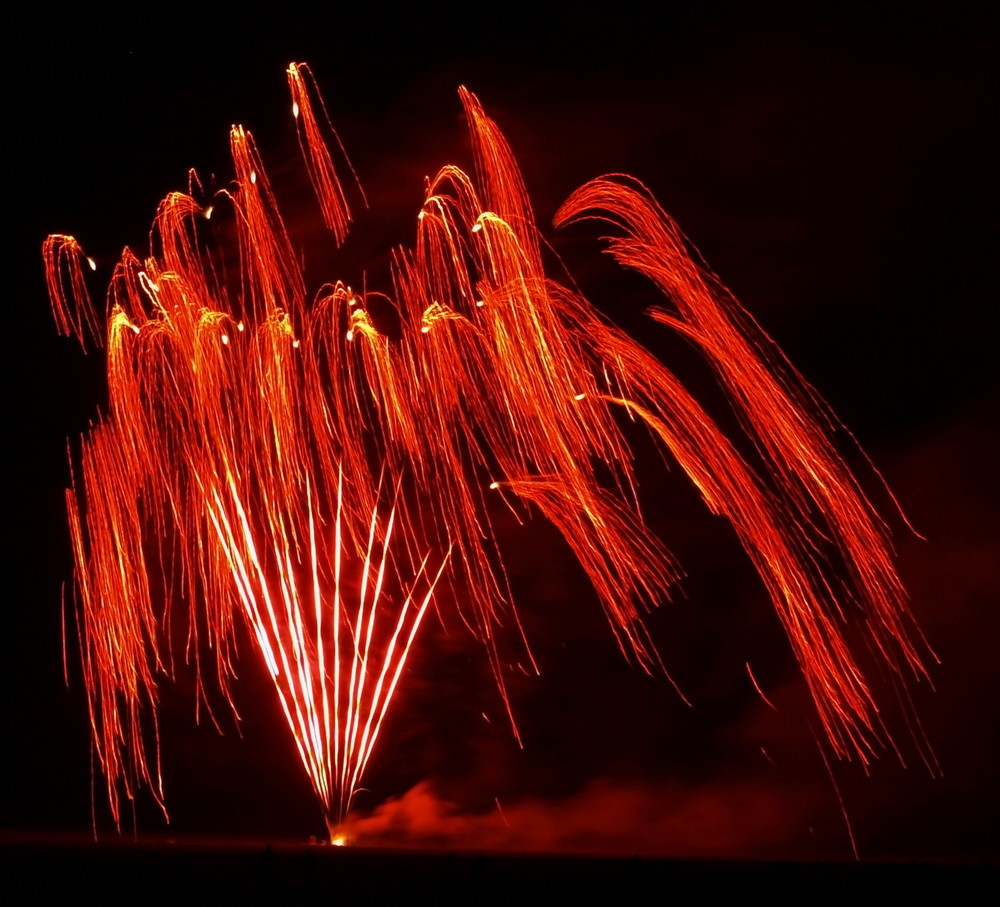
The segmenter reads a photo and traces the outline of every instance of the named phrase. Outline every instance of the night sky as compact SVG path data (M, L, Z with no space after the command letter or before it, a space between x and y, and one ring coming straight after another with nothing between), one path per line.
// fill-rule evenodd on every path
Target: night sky
M169 190L186 188L188 167L227 180L227 129L237 121L255 133L279 193L296 152L283 72L289 61L309 61L369 202L346 249L314 267L319 277L388 290L389 250L411 242L425 179L445 163L472 164L456 88L467 84L500 125L521 164L538 222L592 301L676 368L726 425L733 421L704 366L642 315L658 298L641 280L614 272L593 229L556 237L548 224L561 201L585 180L613 171L643 179L715 271L838 414L886 480L919 535L909 532L858 449L844 449L890 523L914 612L941 664L910 690L944 777L930 777L888 695L885 711L907 765L889 751L866 776L856 764L825 765L812 733L817 721L767 597L726 523L709 515L683 478L639 446L641 489L652 523L687 571L681 586L650 618L650 629L689 708L665 677L648 677L624 662L593 594L555 531L543 524L499 527L522 617L543 673L535 679L513 671L510 688L526 747L514 744L480 646L453 621L429 624L406 672L360 797L358 832L370 843L726 857L851 857L842 800L861 856L917 859L997 857L997 659L1000 538L997 527L996 217L996 33L961 3L943 13L918 4L811 4L808 17L793 4L665 3L653 14L624 3L560 14L515 6L417 7L398 20L382 7L335 16L277 7L266 20L248 20L246 8L225 13L138 6L121 19L55 8L21 13L5 27L7 272L8 451L5 514L8 586L3 613L3 740L0 830L57 832L90 830L90 771L85 697L71 646L69 691L63 686L59 587L72 575L63 503L66 438L80 435L103 403L100 357L57 335L48 309L40 247L48 233L72 233L99 265L91 290L99 297L124 244L142 250L156 205ZM240 664L242 729L195 726L189 675L162 686L161 729L169 827L145 793L136 806L140 834L308 837L325 829L268 683L248 646ZM745 670L748 660L777 712L759 698ZM112 829L97 779L98 825Z

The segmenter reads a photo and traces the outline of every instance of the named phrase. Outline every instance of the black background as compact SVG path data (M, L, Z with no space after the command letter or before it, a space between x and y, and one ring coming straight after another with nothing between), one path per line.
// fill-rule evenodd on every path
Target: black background
M74 233L98 263L97 293L125 243L141 250L159 198L185 186L188 167L227 178L226 131L236 121L255 132L278 188L295 157L283 70L293 60L310 62L371 206L358 217L357 239L316 273L386 288L390 248L409 241L425 178L445 163L471 164L456 88L467 84L501 126L519 159L543 233L560 201L585 180L607 172L629 172L646 182L710 264L850 427L925 540L908 533L858 455L853 459L897 532L899 564L919 620L942 663L914 696L945 776L934 779L908 749L905 769L890 752L866 775L855 765L832 771L862 856L953 858L996 856L997 734L996 327L995 32L967 6L906 4L661 3L652 14L627 3L601 7L415 6L399 16L386 7L336 12L138 6L116 13L52 6L19 13L5 25L7 470L5 516L8 583L3 605L3 767L0 826L18 834L91 828L86 702L70 649L70 690L63 688L59 589L71 572L61 493L68 479L64 440L85 430L102 399L99 357L56 335L48 308L39 246L48 232ZM648 678L624 664L593 598L554 532L542 526L508 533L513 579L543 676L511 684L526 749L514 746L476 643L433 627L415 653L360 799L361 829L374 842L649 852L685 856L851 855L837 794L810 733L811 711L762 591L725 526L707 516L683 481L650 469L643 489L656 525L687 570L682 592L650 619L665 661L694 707L685 707L664 678ZM163 739L170 835L322 835L322 822L278 713L248 654L239 699L244 735L196 726L185 680L163 686ZM659 339L640 314L655 298L634 279L610 284L593 234L577 233L556 243L601 308L667 358L711 400L716 391L681 345ZM166 832L146 795L137 804L140 832ZM747 682L747 660L779 709L771 713ZM97 779L98 825L110 827Z

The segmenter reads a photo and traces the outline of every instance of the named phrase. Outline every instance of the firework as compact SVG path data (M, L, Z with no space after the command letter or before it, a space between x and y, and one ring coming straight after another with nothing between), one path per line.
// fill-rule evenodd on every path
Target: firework
M147 785L163 806L163 789L154 746L157 683L173 674L177 637L196 666L199 704L210 705L209 685L233 708L234 648L238 626L245 622L271 677L307 773L332 830L349 811L422 620L447 584L447 603L481 640L506 704L496 628L517 618L489 514L499 501L525 515L536 511L557 527L587 572L624 654L648 672L663 668L641 617L665 598L680 571L642 519L623 418L642 422L698 489L708 508L730 520L782 620L834 754L866 761L887 736L847 628L858 623L874 651L896 674L924 672L884 525L832 443L833 423L813 391L715 278L692 260L681 233L639 182L608 176L581 187L558 211L556 226L594 217L614 228L609 248L620 264L646 274L665 296L652 318L700 347L736 406L765 466L755 470L668 368L598 313L585 298L547 275L530 205L511 150L473 94L460 90L475 153L474 173L446 165L428 185L412 248L395 250L393 299L402 329L397 339L379 332L365 297L336 279L310 292L252 136L240 126L229 135L235 178L207 200L197 179L160 203L145 259L126 249L112 277L103 321L86 293L84 252L73 237L49 236L43 250L57 329L107 348L108 414L84 437L67 503L75 566L75 601L94 748L117 822L120 797ZM302 158L325 222L338 245L346 236L351 214L330 150L335 139L308 68L293 64L288 77ZM235 249L215 248L205 237L213 210L232 219ZM849 621L843 601L861 618Z

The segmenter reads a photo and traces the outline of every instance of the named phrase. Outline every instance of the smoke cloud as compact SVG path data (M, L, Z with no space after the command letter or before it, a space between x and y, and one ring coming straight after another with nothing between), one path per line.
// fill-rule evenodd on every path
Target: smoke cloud
M808 851L809 816L816 806L816 795L803 789L791 795L788 790L754 780L732 780L690 790L670 782L655 783L602 778L592 780L574 795L555 801L532 798L506 803L498 802L492 812L466 813L456 804L438 796L431 782L422 781L401 796L379 806L369 816L350 818L344 829L357 845L535 852L591 853L688 858L725 858L799 854Z

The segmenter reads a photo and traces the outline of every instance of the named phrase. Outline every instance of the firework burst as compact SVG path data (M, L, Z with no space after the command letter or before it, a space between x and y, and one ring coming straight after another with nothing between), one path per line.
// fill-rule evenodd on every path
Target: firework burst
M897 675L924 673L884 524L832 443L833 423L818 397L716 279L691 258L681 233L640 183L620 175L593 180L573 194L556 215L556 226L596 218L611 227L610 250L620 264L648 276L665 297L651 317L700 348L735 405L764 465L755 469L669 369L544 268L540 241L522 179L507 143L474 95L460 91L475 154L474 172L446 165L428 185L412 248L395 250L393 299L401 327L398 339L379 331L366 298L338 279L310 291L252 136L238 126L229 135L235 176L230 186L206 200L196 177L159 205L145 259L125 250L111 280L103 320L87 295L83 249L73 237L51 235L43 246L50 296L59 331L107 348L108 414L84 437L67 502L75 565L75 599L93 742L116 822L121 798L146 785L165 802L153 736L158 682L174 672L173 625L181 624L203 702L208 673L230 707L236 630L244 622L267 667L312 785L333 830L351 806L422 621L446 582L448 603L482 642L506 703L495 629L517 619L490 515L492 497L521 513L537 512L556 526L588 574L624 654L648 672L662 668L642 615L665 599L680 570L643 521L623 418L641 422L697 488L710 511L727 517L760 575L802 670L830 746L837 756L867 761L888 738L847 627L855 622L878 657ZM288 77L302 158L325 222L338 245L346 236L351 214L330 150L333 133L308 68L292 64ZM214 210L232 218L235 250L212 248L203 227Z

